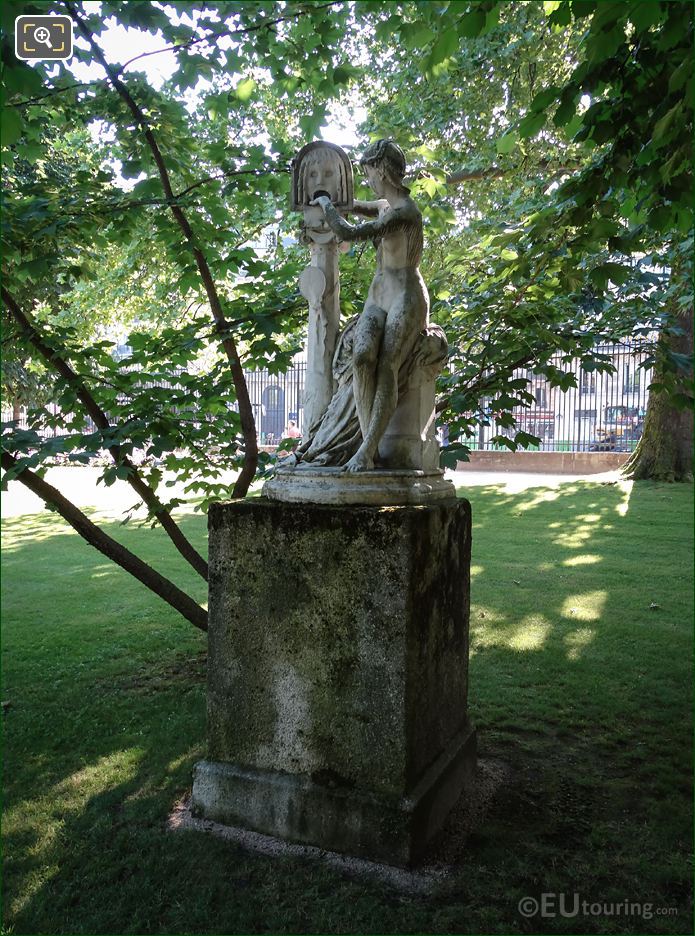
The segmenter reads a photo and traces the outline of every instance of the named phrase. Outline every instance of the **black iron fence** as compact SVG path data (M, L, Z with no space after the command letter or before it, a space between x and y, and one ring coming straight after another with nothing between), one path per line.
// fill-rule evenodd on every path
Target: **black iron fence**
M267 370L249 371L245 373L258 434L259 444L270 446L277 444L286 433L291 423L301 432L304 428L303 417L304 392L306 373L306 362L297 362L287 372L275 374Z
M550 386L545 377L526 370L516 371L514 377L528 377L528 386L535 399L529 407L517 407L513 411L517 427L540 439L537 450L558 452L615 451L631 452L642 434L652 370L645 367L646 354L634 343L627 341L619 344L597 346L596 350L614 365L611 372L584 371L577 360L568 365L559 357L551 363L575 374L577 386L565 391ZM516 430L498 426L489 401L483 401L482 410L489 425L481 426L476 436L464 441L474 450L500 450L505 448L503 443L493 441L495 436L513 437Z
M543 451L632 451L642 432L651 372L642 365L647 356L633 343L624 342L619 344L600 346L596 349L610 360L615 370L609 373L583 370L577 361L568 367L558 356L555 365L576 374L577 386L564 392L550 386L544 376L523 370L516 372L514 377L527 377L535 400L530 406L518 407L513 411L518 428L540 439L536 448ZM298 361L286 373L273 373L268 370L246 371L246 378L257 427L259 444L263 446L275 446L293 424L302 432L306 364ZM473 450L504 450L504 444L493 440L495 436L514 437L516 430L498 426L490 401L482 401L481 406L487 425L481 425L477 434L463 441ZM19 416L18 422L21 429L27 426L26 410L22 407L19 413L3 409L2 420L8 421ZM49 437L60 433L59 429L47 429L43 434ZM48 410L57 414L57 406L49 405ZM161 380L156 386L172 386Z

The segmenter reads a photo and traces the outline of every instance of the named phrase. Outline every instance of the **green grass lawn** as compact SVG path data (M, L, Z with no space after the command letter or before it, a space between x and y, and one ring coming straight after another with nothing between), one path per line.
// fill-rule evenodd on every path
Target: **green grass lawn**
M346 878L318 863L258 856L206 835L165 831L171 806L189 789L192 765L205 753L205 638L148 591L97 553L48 511L4 522L3 645L5 723L4 912L6 933L690 933L692 581L692 490L684 486L575 483L511 494L496 486L469 489L474 518L471 636L470 708L479 732L479 756L503 760L512 776L469 843L459 871L432 897L403 896L375 882ZM516 908L521 897L578 893L583 901L651 904L653 914L524 919ZM204 600L204 591L157 531L110 523L109 531ZM205 519L189 514L181 520L187 534L204 549Z

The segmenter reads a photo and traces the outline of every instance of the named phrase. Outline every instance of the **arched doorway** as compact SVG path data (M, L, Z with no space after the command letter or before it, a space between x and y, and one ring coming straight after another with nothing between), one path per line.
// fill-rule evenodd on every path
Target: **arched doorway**
M260 428L267 437L272 435L275 441L279 441L285 428L285 392L279 385L270 385L263 390L262 397L262 424Z

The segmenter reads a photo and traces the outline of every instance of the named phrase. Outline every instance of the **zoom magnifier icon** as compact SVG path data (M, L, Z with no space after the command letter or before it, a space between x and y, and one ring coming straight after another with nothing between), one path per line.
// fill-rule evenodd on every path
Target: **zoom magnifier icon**
M15 53L18 58L25 61L40 60L66 61L72 57L73 45L73 25L71 17L64 15L22 15L15 18Z

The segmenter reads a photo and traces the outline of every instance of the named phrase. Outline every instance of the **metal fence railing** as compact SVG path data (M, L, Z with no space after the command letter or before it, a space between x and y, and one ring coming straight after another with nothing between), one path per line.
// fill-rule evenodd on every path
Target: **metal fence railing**
M301 432L304 428L303 423L303 407L306 372L306 362L297 362L286 373L272 374L267 370L249 371L245 372L249 393L257 428L259 444L271 446L277 444L283 436L290 422L294 423Z
M522 370L515 373L515 377L527 377L535 400L530 406L517 407L513 412L518 428L540 439L536 448L543 451L632 451L641 435L652 373L642 365L647 356L629 341L620 344L600 346L596 349L610 360L615 370L609 373L583 370L577 360L568 366L558 357L554 365L575 373L577 386L564 392L551 386L542 375ZM307 363L297 362L284 373L272 373L266 369L245 372L260 445L273 446L280 441L292 421L303 432L303 402ZM464 440L472 450L504 450L505 445L493 440L495 436L514 437L516 430L498 426L490 401L483 400L480 405L488 425L481 425L476 435ZM27 427L26 409L22 406L17 422L22 429ZM11 421L17 413L3 408L2 421ZM48 437L57 435L58 430L48 428L43 434ZM56 405L48 404L48 410L57 413ZM163 380L156 386L172 386Z
M513 376L529 378L529 389L536 398L529 407L516 407L513 412L518 428L540 439L537 450L558 452L607 451L633 451L642 432L652 371L642 365L647 356L633 343L626 341L619 344L597 346L595 350L609 359L614 369L610 372L587 371L581 368L579 361L563 365L559 355L552 363L575 374L577 386L565 391L551 387L544 376L521 370ZM481 426L477 436L464 441L473 449L486 450L505 449L504 444L492 441L495 435L513 437L516 430L498 427L489 401L483 401L482 407L489 425Z

